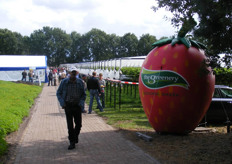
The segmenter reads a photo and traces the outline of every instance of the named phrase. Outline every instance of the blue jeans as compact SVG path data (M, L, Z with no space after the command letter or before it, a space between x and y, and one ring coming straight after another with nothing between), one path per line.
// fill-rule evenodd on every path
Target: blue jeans
M33 83L33 78L31 77L29 77L29 82Z
M105 108L105 93L100 93L102 94L98 97L100 98L103 109ZM97 108L98 109L99 109L98 105Z
M26 81L26 77L24 78L23 76L21 81Z
M105 93L101 93L101 94L100 98L102 103L102 107L105 108Z
M103 111L103 108L100 101L99 93L97 89L90 89L89 93L90 91L90 100L89 109L89 113L93 112L92 111L93 102L94 96L97 102L97 104L101 112Z

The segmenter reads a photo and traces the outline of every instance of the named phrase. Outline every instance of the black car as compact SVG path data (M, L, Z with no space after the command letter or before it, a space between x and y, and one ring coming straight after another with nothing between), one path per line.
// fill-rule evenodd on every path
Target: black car
M225 123L229 121L232 121L232 88L231 88L227 86L219 85L215 85L215 89L211 104L206 114L201 123L203 122L212 123Z

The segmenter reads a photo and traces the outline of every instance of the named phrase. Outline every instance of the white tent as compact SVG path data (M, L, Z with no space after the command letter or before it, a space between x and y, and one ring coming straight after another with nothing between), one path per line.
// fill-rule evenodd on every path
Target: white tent
M33 56L15 55L0 55L0 80L9 81L18 81L22 79L22 73L25 69L28 74L29 70L33 70L35 76L34 77L42 82L47 82L47 75L46 71L47 67L47 57L45 56ZM28 82L28 78L27 76L27 80Z

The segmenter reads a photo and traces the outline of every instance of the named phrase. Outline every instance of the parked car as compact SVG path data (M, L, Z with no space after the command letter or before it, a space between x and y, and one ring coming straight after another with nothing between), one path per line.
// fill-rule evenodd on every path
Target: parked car
M215 85L215 89L211 104L205 116L201 122L202 123L206 121L208 123L224 123L228 121L232 121L232 88L227 86L221 85Z

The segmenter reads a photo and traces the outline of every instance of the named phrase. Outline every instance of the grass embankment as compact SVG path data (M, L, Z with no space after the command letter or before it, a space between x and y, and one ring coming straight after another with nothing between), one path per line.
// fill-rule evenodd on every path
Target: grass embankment
M121 129L134 130L151 130L153 129L148 121L143 109L139 96L138 86L124 85L121 89L121 105L119 109L119 86L116 87L115 91L113 86L111 89L111 99L110 96L110 86L108 83L105 94L106 100L106 106L104 110L104 112L99 112L99 109L96 109L97 105L96 101L94 98L93 110L97 112L102 117L106 118L108 124ZM86 102L89 106L89 93L87 90L87 97ZM113 102L116 101L116 103ZM87 110L89 109L84 109Z
M28 116L30 108L33 104L35 99L41 91L42 87L37 86L33 85L22 84L10 82L0 81L0 156L4 154L6 152L7 148L7 144L5 140L6 135L17 130L24 117Z

